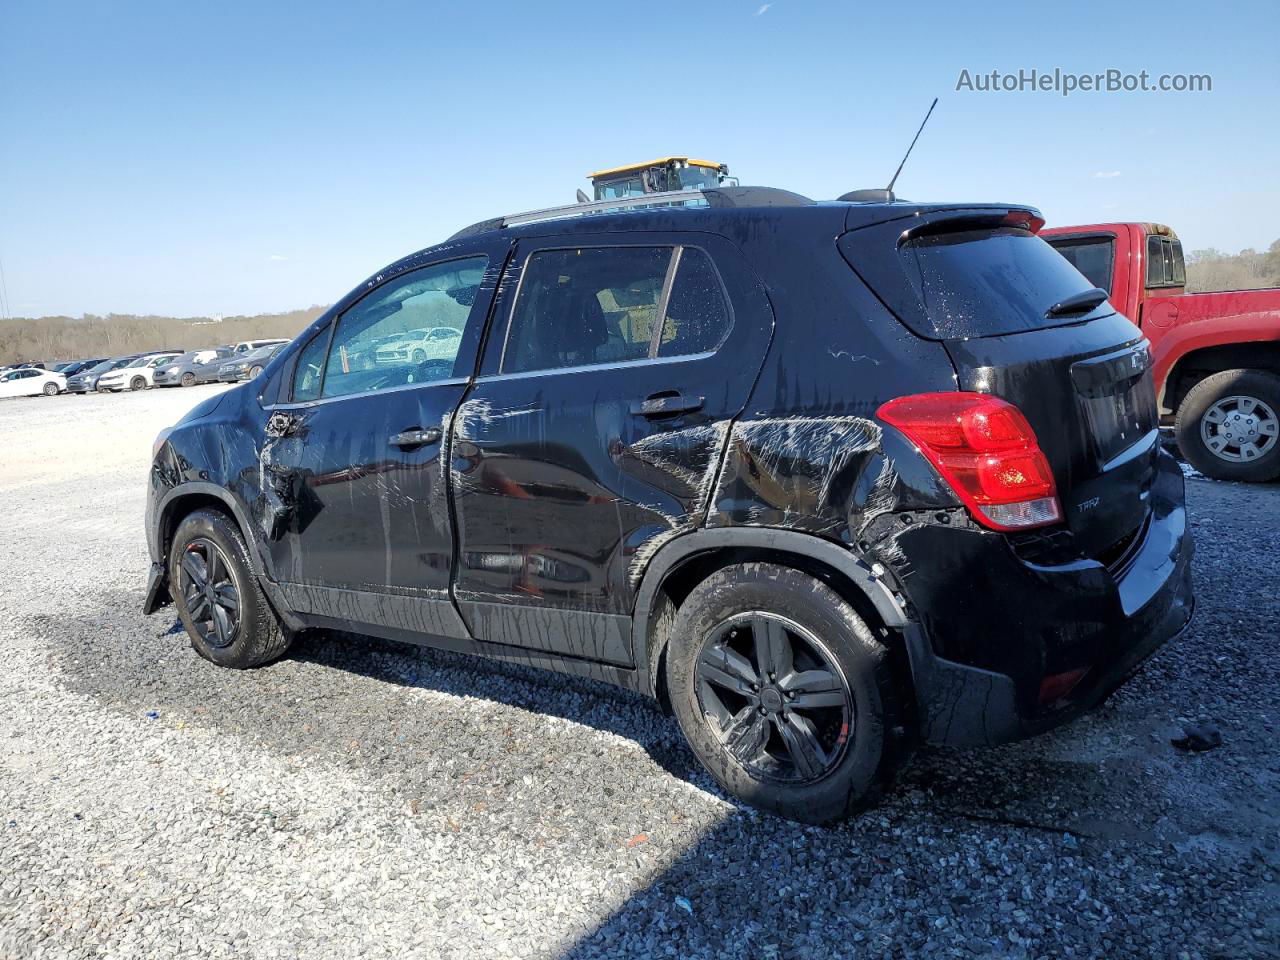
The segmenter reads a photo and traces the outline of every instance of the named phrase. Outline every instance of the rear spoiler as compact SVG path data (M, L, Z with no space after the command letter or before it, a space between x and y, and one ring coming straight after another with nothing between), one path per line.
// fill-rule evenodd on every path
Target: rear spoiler
M879 225L899 220L903 221L903 238L942 230L963 229L965 224L1001 224L1021 227L1037 234L1046 222L1038 209L1030 206L1009 204L963 204L947 205L905 204L896 203L882 206L850 205L845 224L846 232Z

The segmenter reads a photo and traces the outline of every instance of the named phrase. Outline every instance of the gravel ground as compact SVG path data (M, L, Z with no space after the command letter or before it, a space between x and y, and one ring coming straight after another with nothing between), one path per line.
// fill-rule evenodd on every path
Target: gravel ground
M142 531L145 470L154 433L215 388L13 401L0 403L0 492L6 535L0 573L0 957L654 957L1275 957L1280 950L1280 644L1279 488L1188 481L1197 539L1197 623L1099 712L1047 737L990 751L921 751L881 808L833 831L802 827L744 810L718 793L682 744L676 726L641 699L594 684L396 644L322 636L303 640L283 663L252 672L221 671L195 656L171 617L139 614L147 563ZM1226 742L1219 750L1185 755L1169 745L1184 720L1216 721Z

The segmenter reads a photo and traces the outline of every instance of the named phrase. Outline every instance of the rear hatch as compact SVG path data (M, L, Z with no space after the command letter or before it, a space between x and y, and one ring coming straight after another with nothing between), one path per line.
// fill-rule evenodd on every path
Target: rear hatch
M1093 290L1093 285L1034 232L1041 222L1033 210L1009 208L951 209L916 213L852 230L839 239L840 250L851 266L914 335L943 343L957 372L958 389L993 394L1016 405L1028 419L1052 468L1066 523L1082 552L1115 568L1144 524L1158 450L1157 420L1149 348L1140 331Z

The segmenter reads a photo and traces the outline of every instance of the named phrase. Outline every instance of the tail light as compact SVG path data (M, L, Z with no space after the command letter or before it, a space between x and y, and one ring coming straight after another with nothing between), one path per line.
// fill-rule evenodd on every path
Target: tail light
M967 392L914 394L892 400L879 407L877 417L893 426L915 443L982 525L1004 532L1052 524L1063 519L1052 472L1030 424L1014 405L991 395Z

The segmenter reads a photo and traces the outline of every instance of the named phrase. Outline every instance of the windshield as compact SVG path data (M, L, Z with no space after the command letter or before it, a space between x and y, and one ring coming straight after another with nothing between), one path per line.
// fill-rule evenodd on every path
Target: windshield
M679 185L673 184L673 188L684 190L696 190L717 188L720 184L719 170L697 166L691 166L676 171Z

